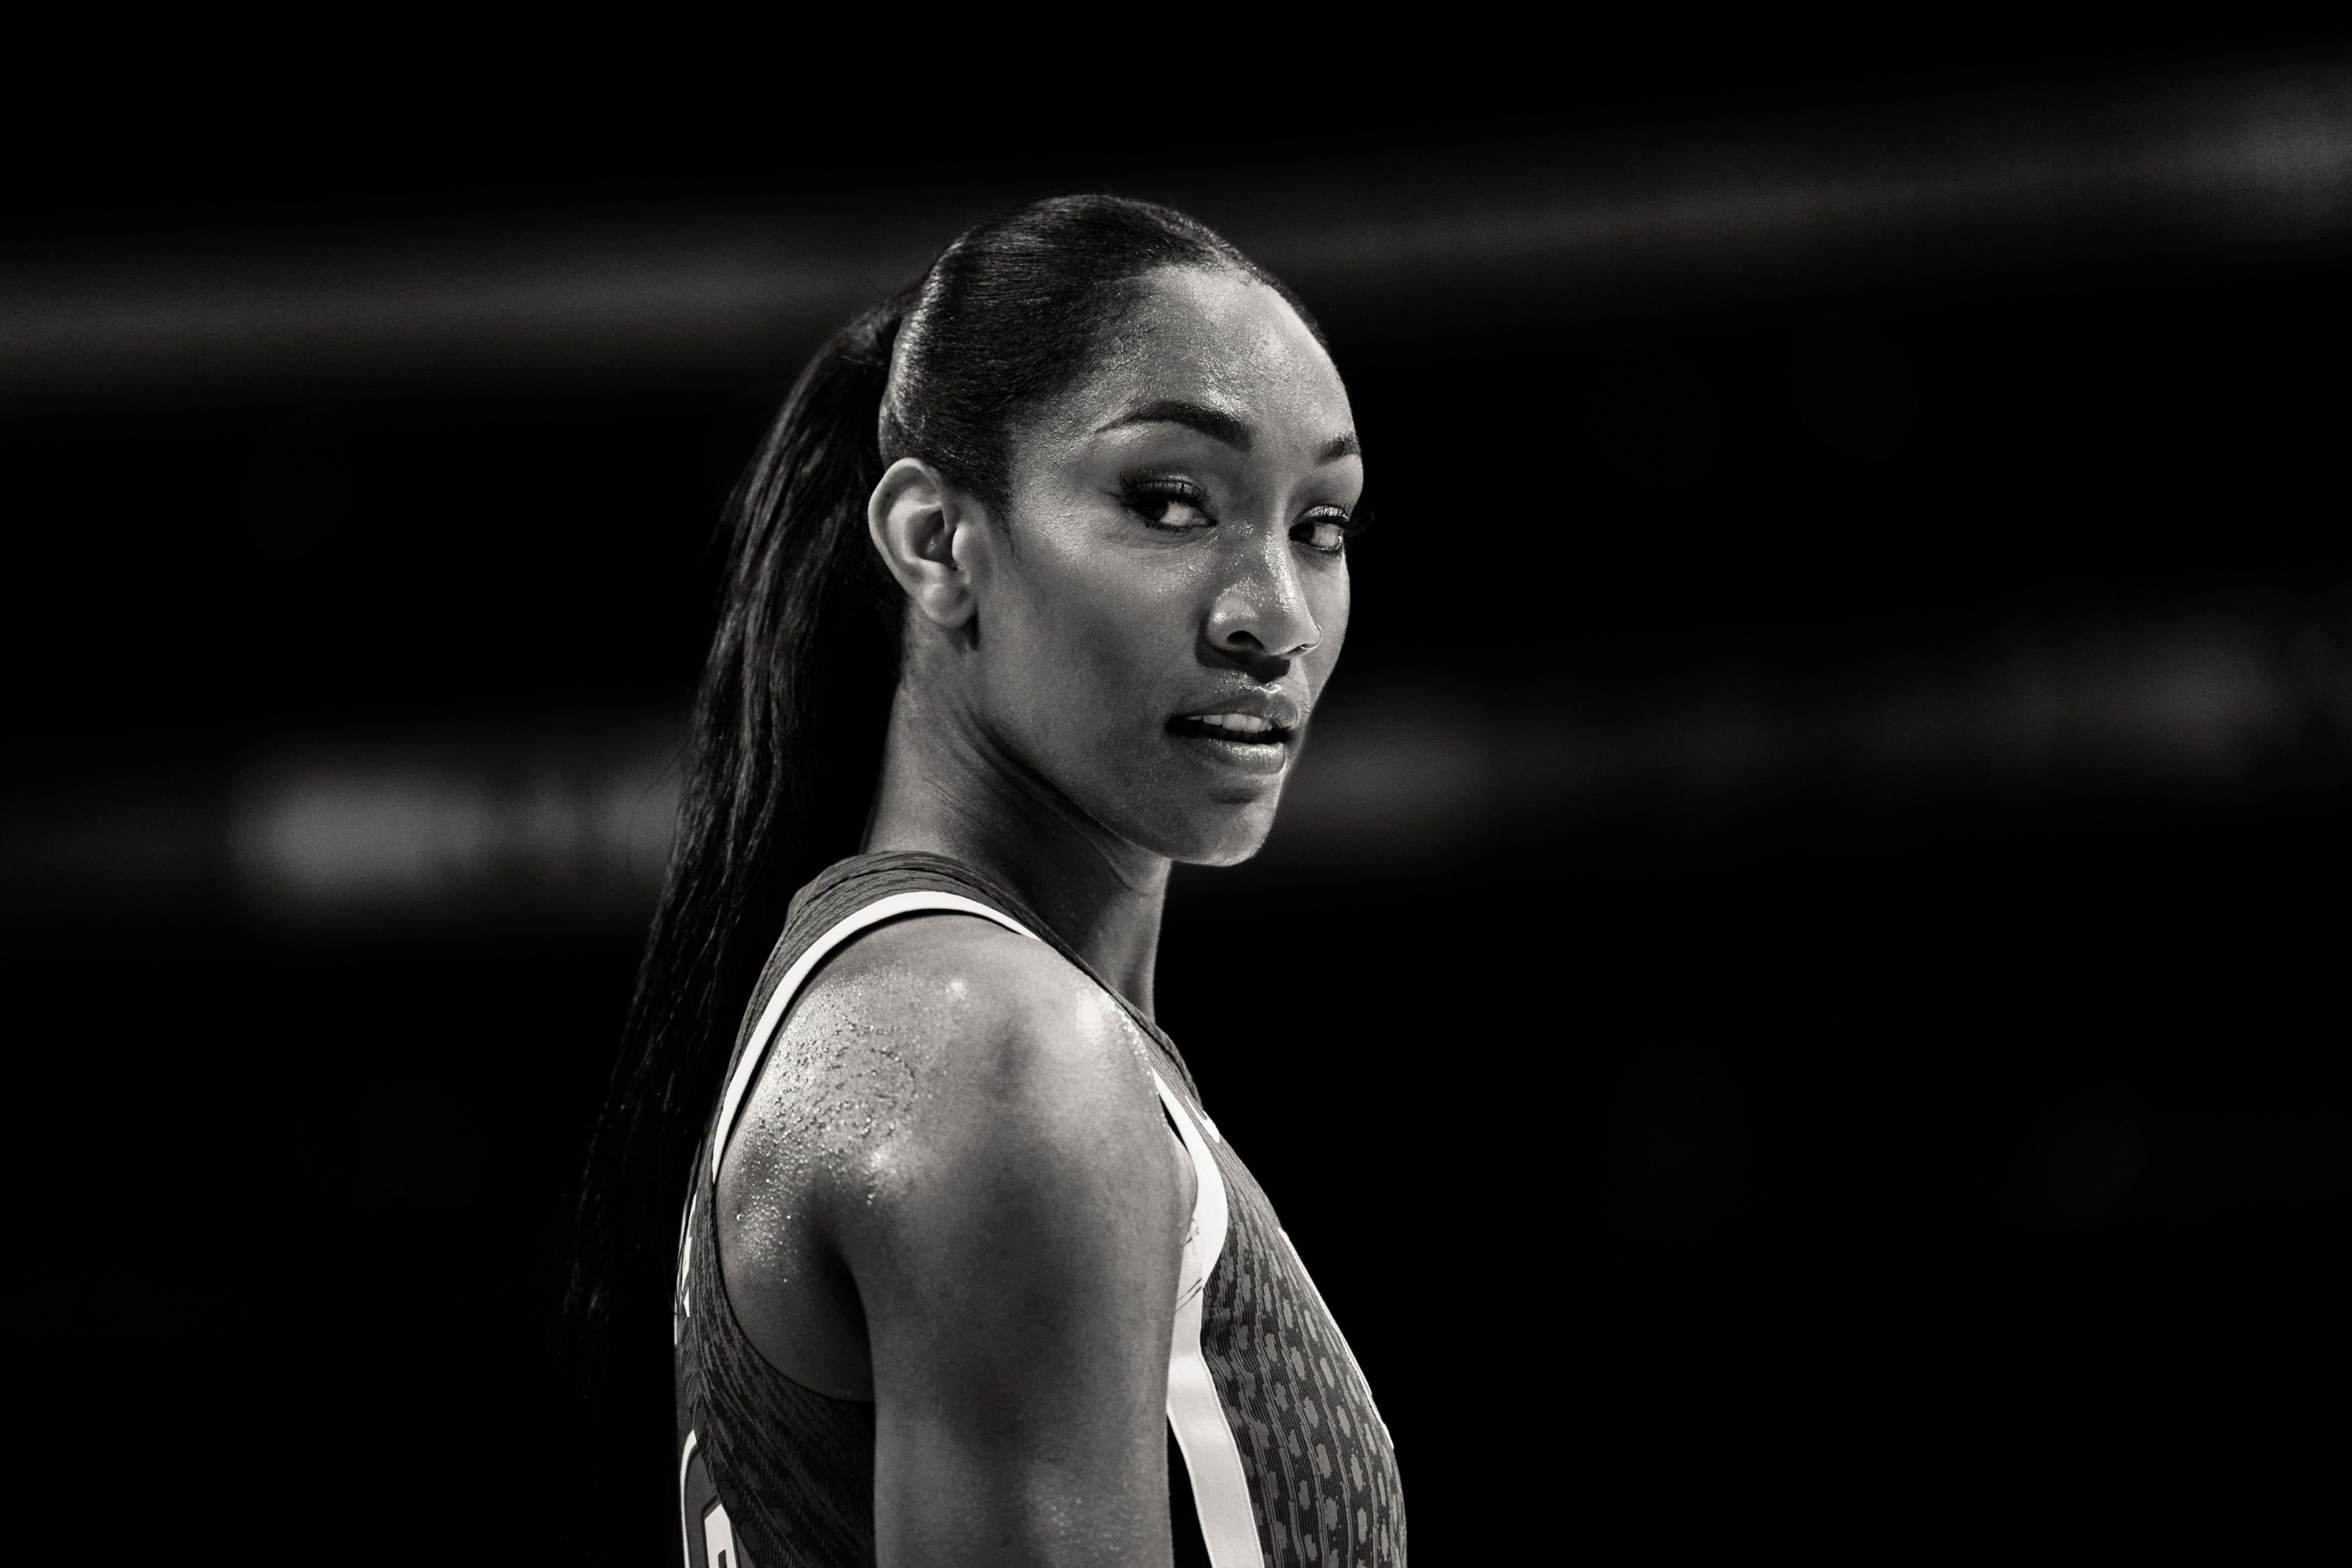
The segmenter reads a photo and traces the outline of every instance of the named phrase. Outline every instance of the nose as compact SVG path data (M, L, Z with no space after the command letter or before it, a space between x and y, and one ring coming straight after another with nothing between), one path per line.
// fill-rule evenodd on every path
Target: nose
M1321 635L1307 599L1287 537L1277 533L1269 550L1253 552L1244 569L1223 587L1212 606L1206 630L1211 644L1221 652L1246 662L1284 661L1301 657L1317 646Z

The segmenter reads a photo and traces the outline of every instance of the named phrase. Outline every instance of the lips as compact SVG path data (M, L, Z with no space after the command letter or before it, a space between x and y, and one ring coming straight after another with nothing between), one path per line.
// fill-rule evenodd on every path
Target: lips
M1295 734L1304 715L1297 699L1276 688L1244 688L1207 698L1171 717L1170 727L1180 733L1246 744L1279 744L1288 742Z
M1167 729L1197 755L1255 773L1278 773L1286 766L1304 714L1297 700L1276 689L1247 689L1219 695L1171 717Z
M1219 738L1233 740L1278 742L1289 735L1289 731L1268 719L1250 714L1218 712L1179 716L1175 722L1186 728L1219 731Z

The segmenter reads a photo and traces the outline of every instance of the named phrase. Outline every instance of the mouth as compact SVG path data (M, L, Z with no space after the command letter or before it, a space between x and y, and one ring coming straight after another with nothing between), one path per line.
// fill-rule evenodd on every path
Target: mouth
M1288 765L1297 732L1295 726L1261 715L1227 711L1181 714L1168 721L1168 731L1195 754L1225 766L1258 774L1277 773Z

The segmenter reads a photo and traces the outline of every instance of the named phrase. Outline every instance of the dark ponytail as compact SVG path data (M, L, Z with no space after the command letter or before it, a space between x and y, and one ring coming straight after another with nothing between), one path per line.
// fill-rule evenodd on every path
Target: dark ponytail
M857 851L876 784L899 658L905 600L868 541L865 511L887 460L914 455L1001 509L1008 489L1013 426L1082 372L1147 271L1171 266L1237 270L1276 288L1314 326L1294 296L1212 231L1177 212L1118 197L1080 196L1031 204L965 233L912 288L836 331L803 370L728 507L729 558L720 617L696 701L676 843L581 1195L568 1309L592 1410L590 1473L609 1468L618 1492L658 1463L667 1405L668 1271L691 1160L760 968L781 931L792 893L825 866Z
M687 1168L747 995L795 888L827 863L856 852L866 800L874 789L897 665L902 597L867 540L865 505L883 469L877 445L877 419L904 298L869 310L834 335L805 366L727 506L728 563L719 625L701 678L683 765L681 809L664 890L639 966L620 1060L594 1136L580 1204L568 1305L591 1413L592 1471L615 1465L642 1446L656 1453L663 1425L642 1420L661 1388L636 1342L667 1344L664 1219L681 1198Z

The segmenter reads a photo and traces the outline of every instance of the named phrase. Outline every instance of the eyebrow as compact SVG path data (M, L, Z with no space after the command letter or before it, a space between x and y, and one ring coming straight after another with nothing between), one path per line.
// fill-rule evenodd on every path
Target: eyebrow
M1165 399L1145 405L1098 427L1101 432L1139 424L1171 423L1190 428L1245 453L1253 446L1253 433L1246 424L1228 411L1184 399ZM1360 442L1350 431L1328 440L1317 452L1318 463L1328 463L1360 454Z

